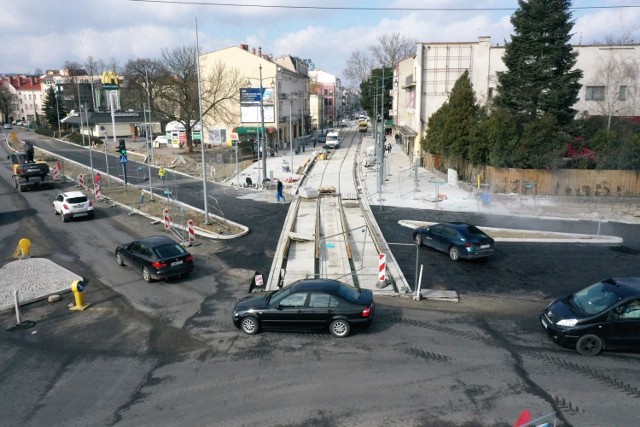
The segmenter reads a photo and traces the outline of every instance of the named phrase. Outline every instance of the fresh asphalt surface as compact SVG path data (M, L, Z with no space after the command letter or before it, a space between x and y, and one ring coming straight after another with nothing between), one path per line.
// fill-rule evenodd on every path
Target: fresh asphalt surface
M0 256L7 261L13 248L6 244L24 233L36 243L40 253L88 277L92 309L71 315L64 304L36 304L25 308L25 316L38 322L32 330L6 332L0 342L0 394L2 425L196 425L339 426L344 425L511 426L521 409L528 408L534 416L555 412L566 425L633 425L637 418L638 354L613 353L587 359L553 345L543 334L536 318L547 298L566 288L580 287L602 277L602 271L637 272L638 229L625 224L603 223L602 234L624 235L625 245L617 248L570 244L501 244L496 259L454 263L446 255L422 247L419 253L431 284L454 286L464 295L460 303L413 302L409 299L380 299L372 330L339 341L326 334L290 334L266 333L247 338L230 325L231 301L245 294L254 265L270 266L272 252L288 206L231 198L225 216L251 227L252 234L229 242L207 242L192 248L200 269L189 280L145 284L134 271L118 268L111 257L115 241L156 232L142 217L130 217L118 209L101 209L95 220L64 224L49 211L52 191L19 193L8 185L8 163L3 161L0 184ZM409 242L409 230L397 225L398 219L464 220L490 226L502 226L522 219L431 211L373 207L373 211L389 242ZM564 222L540 220L545 229L590 233L597 224L588 221ZM194 205L202 201L200 182L187 191L180 187L181 194L196 193ZM2 314L4 324L12 324L12 313ZM209 191L224 195L225 187Z

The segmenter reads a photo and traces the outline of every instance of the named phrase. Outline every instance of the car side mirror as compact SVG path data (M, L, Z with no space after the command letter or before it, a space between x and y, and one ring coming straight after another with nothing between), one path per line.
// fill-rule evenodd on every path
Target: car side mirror
M283 306L280 304L279 303L276 307L276 309L280 311L281 310L283 309Z

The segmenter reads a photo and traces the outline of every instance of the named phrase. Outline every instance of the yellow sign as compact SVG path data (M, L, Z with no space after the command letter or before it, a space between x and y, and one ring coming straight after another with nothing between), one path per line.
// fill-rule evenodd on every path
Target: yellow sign
M114 71L104 71L101 78L101 83L104 85L118 85L119 81L117 76Z

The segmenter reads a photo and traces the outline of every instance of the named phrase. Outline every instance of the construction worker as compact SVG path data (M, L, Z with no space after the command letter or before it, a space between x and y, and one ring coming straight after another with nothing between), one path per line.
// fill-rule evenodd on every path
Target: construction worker
M163 184L165 183L165 179L166 171L164 167L165 166L161 166L158 172L158 176L159 176Z

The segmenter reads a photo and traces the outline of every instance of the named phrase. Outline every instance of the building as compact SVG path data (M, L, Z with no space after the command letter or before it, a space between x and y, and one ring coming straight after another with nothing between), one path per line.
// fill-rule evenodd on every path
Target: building
M319 128L321 129L334 127L338 125L339 121L342 117L342 104L341 100L342 88L340 79L330 73L320 70L313 70L309 72L309 76L312 82L311 84L312 92L319 96L323 99L323 116L318 120L320 123Z
M419 141L426 132L429 117L443 105L458 78L467 70L479 103L484 106L495 93L497 86L497 72L507 70L502 60L505 48L498 45L492 46L490 37L479 37L477 42L445 43L418 43L415 55L400 61L394 68L393 106L392 110L398 131L402 136L403 148L411 155L420 156L421 149ZM622 46L600 45L578 45L572 47L578 53L576 67L584 72L579 98L574 108L584 116L593 115L636 117L640 116L640 98L638 88L640 44Z
M236 140L240 143L251 144L256 148L255 143L261 139L263 129L268 146L275 149L284 148L309 133L311 120L310 113L307 62L298 58L287 56L274 59L271 55L263 54L261 48L249 50L248 44L242 44L238 47L231 47L207 53L200 56L200 64L203 80L208 78L218 62L223 63L228 70L236 70L246 78L246 84L240 90L240 105L230 105L229 109L237 109L237 114L230 123L223 123L210 115L203 118L205 123L204 144L231 143Z
M42 111L43 97L40 78L36 76L17 75L13 76L7 76L0 78L0 86L8 97L8 117L3 118L9 123L16 120L25 121L29 124L36 123L42 116Z
M161 133L161 118L152 112L150 117L143 112L131 110L123 111L114 111L112 120L111 112L86 111L83 109L81 114L77 111L71 112L68 116L61 120L62 124L77 132L87 135L101 137L108 141L113 140L115 131L115 138L132 138L135 142L138 137L145 139L146 135L145 129L151 129L151 135L155 135Z

